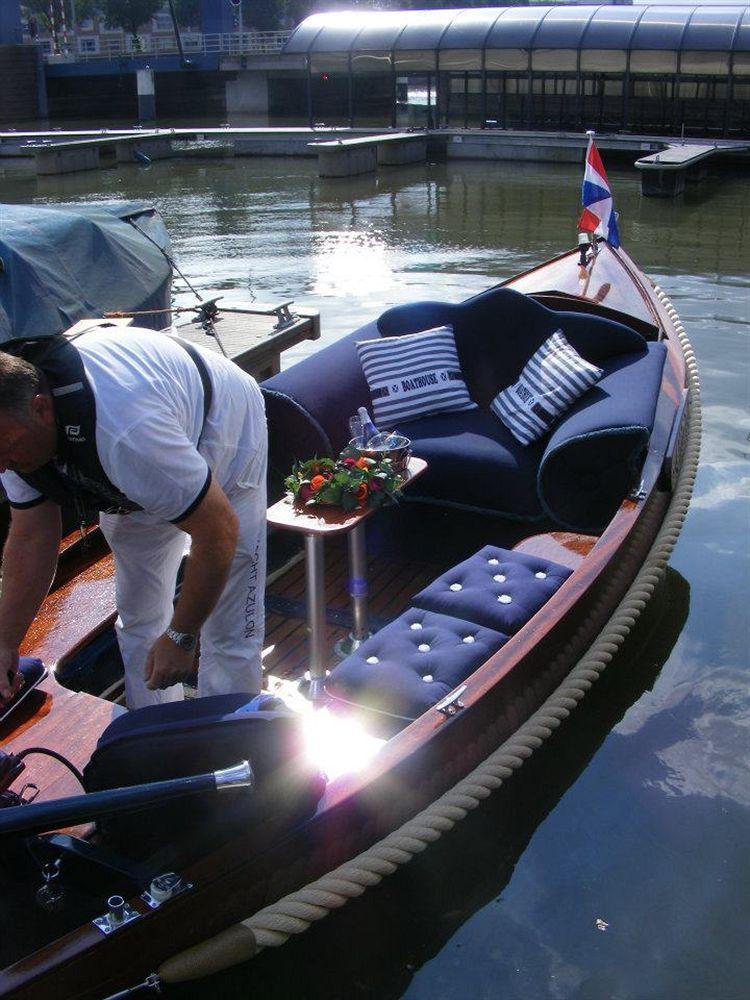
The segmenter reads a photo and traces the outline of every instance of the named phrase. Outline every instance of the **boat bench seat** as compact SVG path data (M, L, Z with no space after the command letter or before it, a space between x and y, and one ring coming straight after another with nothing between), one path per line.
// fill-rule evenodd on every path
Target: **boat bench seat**
M358 341L409 334L445 325L452 326L463 376L477 409L429 415L399 424L398 430L411 439L413 454L428 461L428 470L409 490L404 500L462 507L521 520L551 519L556 526L579 532L599 533L638 479L653 425L666 351L663 343L647 341L635 330L603 316L552 310L532 298L508 288L495 288L460 303L422 302L391 308L376 321L337 341L262 383L269 425L270 495L275 496L296 459L337 455L349 440L349 418L361 406L371 407L372 402L356 348ZM562 329L569 342L585 358L603 369L603 378L571 406L545 437L523 447L488 407L497 392L515 381L533 352L557 329Z
M410 608L370 638L331 671L325 686L332 698L392 716L406 724L443 699L496 652L537 613L573 571L546 559L487 545L469 558L445 573L414 597Z
M491 546L485 546L472 556L439 577L412 599L413 605L431 611L447 614L513 635L529 621L557 590L570 574L571 570L542 558Z

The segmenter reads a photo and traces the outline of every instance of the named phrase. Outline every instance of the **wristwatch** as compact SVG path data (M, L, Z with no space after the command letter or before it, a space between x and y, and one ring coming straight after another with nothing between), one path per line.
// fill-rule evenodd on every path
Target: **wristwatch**
M181 649L189 652L195 649L197 641L197 635L190 633L178 631L169 626L165 630L164 634Z

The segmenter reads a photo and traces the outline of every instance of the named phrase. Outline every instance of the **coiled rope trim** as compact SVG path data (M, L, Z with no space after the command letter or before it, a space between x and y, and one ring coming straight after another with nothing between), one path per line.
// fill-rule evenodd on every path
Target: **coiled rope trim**
M642 566L619 605L593 643L555 691L514 734L448 792L369 849L301 889L287 895L224 932L163 962L158 974L163 981L172 982L202 977L245 960L264 948L277 947L379 883L450 830L517 771L577 706L620 648L664 576L667 563L684 523L697 474L701 432L700 386L695 355L673 304L656 284L654 289L671 322L685 358L689 403L685 453L671 501L662 525Z

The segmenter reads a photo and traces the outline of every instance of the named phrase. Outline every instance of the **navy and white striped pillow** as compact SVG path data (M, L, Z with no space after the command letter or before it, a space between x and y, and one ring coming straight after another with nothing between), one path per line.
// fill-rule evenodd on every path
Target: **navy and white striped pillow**
M516 383L499 392L490 405L493 413L502 420L521 444L527 445L543 436L555 421L577 399L602 377L604 371L582 358L566 339L561 329L557 329L539 348L526 364Z
M371 396L374 421L381 430L387 430L412 419L429 414L474 409L477 404L472 401L462 375L457 353L453 331L450 327L442 327L414 334L358 342L356 346Z

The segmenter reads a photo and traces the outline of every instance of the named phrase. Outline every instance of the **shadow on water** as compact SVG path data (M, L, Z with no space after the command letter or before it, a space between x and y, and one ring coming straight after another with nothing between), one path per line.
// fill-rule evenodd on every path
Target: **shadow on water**
M520 771L451 832L380 885L277 950L267 950L248 963L202 981L166 988L165 996L185 1000L213 994L225 998L261 996L266 1000L289 998L400 997L408 988L415 972L437 955L459 928L483 907L499 900L534 833L588 765L614 727L645 692L652 689L681 632L688 615L690 590L687 580L670 568L661 589L656 593L617 658L566 723L524 765Z

